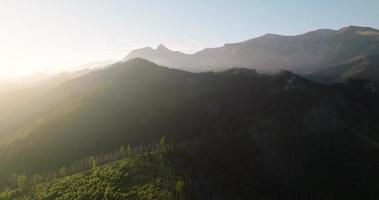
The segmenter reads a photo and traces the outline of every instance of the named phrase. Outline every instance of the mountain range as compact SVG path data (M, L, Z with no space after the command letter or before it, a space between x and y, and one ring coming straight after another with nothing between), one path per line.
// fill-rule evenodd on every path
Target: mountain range
M323 68L341 64L351 61L356 60L369 55L369 58L378 57L379 51L379 30L368 27L350 26L338 30L322 29L305 33L301 35L287 36L272 34L267 34L260 37L237 43L226 44L221 47L211 48L207 48L193 54L186 54L176 51L172 51L161 44L155 49L149 47L135 50L129 53L124 59L126 61L132 58L140 57L161 65L195 72L206 71L217 71L227 69L233 67L241 67L252 68L262 72L273 72L281 70L289 70L302 75L306 75ZM327 73L338 73L341 71L335 70L331 70ZM362 73L365 69L363 66L359 71ZM377 71L373 76L379 78ZM343 76L343 74L335 74L332 76ZM359 77L358 73L357 76L349 75L352 77ZM371 67L377 67L377 65Z
M161 45L156 49L146 48L133 51L124 60L100 69L58 75L22 90L13 90L0 93L2 114L0 118L0 200L29 199L43 200L58 199L109 199L208 200L251 199L266 200L289 199L302 200L363 199L374 200L379 198L379 97L375 84L378 80L378 31L370 28L352 26L336 30L319 30L296 36L267 35L240 43L226 45L220 48L206 49L190 55L172 51Z

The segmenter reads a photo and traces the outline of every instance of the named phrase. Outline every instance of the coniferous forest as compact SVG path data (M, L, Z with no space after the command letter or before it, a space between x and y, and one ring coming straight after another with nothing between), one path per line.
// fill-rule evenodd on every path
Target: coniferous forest
M38 108L39 112L31 109L19 114L23 116L23 128L3 136L0 145L0 199L84 199L218 199L309 199L313 200L352 199L377 199L379 195L379 135L379 95L371 81L360 79L350 79L339 83L325 84L314 82L288 71L266 74L259 73L252 69L234 68L218 72L208 72L194 73L163 67L143 59L137 58L101 69L65 82L27 102L24 106Z

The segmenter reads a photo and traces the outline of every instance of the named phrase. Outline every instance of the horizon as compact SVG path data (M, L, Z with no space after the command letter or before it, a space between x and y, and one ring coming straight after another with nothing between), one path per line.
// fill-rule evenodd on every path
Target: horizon
M138 200L246 200L279 200L379 199L379 63L379 0L302 0L190 0L0 0L0 200L71 200L75 199Z
M74 71L82 69L80 66L93 62L108 60L120 60L132 50L144 47L150 47L154 48L161 44L172 50L190 54L197 52L205 48L218 47L228 43L235 43L258 37L268 33L283 35L298 35L320 29L330 29L337 30L351 25L378 28L379 22L376 20L379 16L375 10L379 3L374 1L358 2L353 1L319 2L272 1L268 2L248 1L240 1L233 3L225 1L198 1L187 3L176 1L164 3L156 1L113 1L106 3L99 1L94 1L89 4L85 1L69 1L64 4L58 1L36 2L1 0L0 8L5 11L1 15L0 22L6 31L0 32L0 39L3 44L0 48L0 81L18 77L41 73L52 74L64 71ZM342 12L349 9L349 13ZM322 10L323 14L318 13Z

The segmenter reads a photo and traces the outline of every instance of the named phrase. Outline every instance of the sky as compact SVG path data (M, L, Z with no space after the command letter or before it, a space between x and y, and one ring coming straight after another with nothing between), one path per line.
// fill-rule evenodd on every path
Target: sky
M97 61L110 60L120 60L129 52L134 49L147 46L155 47L162 44L171 49L188 53L192 53L207 47L214 47L221 46L225 43L239 42L268 33L287 35L294 35L322 28L338 29L350 25L368 26L379 29L379 0L373 0L257 0L106 0L0 0L0 79L34 73L51 73L66 70L76 70L78 66Z

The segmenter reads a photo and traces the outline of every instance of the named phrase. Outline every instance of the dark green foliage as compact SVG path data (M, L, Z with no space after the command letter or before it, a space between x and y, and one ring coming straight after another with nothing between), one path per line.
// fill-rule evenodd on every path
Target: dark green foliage
M144 148L156 143L164 136L163 144L167 141L173 142L174 148L168 152L169 169L182 180L170 181L170 190L181 198L198 199L377 199L379 183L378 167L379 145L379 95L366 88L367 82L358 80L332 85L320 85L302 78L287 71L272 75L262 75L248 69L233 69L217 73L212 72L195 74L160 67L141 59L137 59L124 63L119 63L107 69L67 82L49 94L53 99L65 92L69 98L42 118L16 133L0 146L0 179L4 186L14 188L15 183L6 181L13 173L25 174L29 182L34 180L33 175L38 173L48 182L64 176L88 170L93 174L103 165L134 153L127 144ZM85 173L71 184L82 180L103 186L103 181L93 181L92 176ZM142 171L141 175L151 178L149 171ZM141 190L156 190L150 186ZM105 186L98 194L106 193ZM113 191L110 183L108 191Z
M130 199L135 200L139 199L144 200L159 200L184 199L185 183L171 168L167 158L168 148L163 142L155 148L134 153L123 159L100 166L94 166L89 170L73 175L51 180L50 182L28 186L20 185L14 190L7 190L0 194L0 200L17 199L23 199L46 200L54 199L67 200L89 200L113 200ZM92 157L90 161L96 161Z

